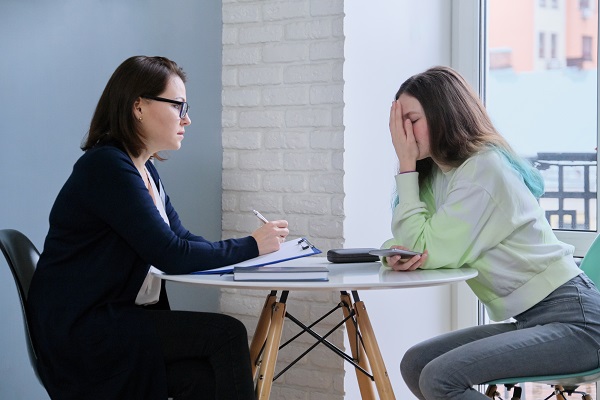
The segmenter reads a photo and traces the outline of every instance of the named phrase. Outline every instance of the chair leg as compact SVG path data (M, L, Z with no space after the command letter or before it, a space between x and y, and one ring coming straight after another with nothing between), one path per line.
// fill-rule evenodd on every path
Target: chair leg
M565 400L567 399L563 396L564 388L560 385L556 385L555 388L555 392L557 400Z
M498 399L503 400L497 386L493 384L489 385L485 393L486 396L491 399ZM504 385L508 391L512 391L512 396L510 400L521 400L522 392L522 388L518 386L510 385Z
M581 395L582 400L593 400L591 396L587 392L583 391L577 391L578 386L571 386L563 387L565 386L555 385L555 391L557 399L562 400L566 400L565 392L570 398L573 394L577 394Z
M495 399L497 395L498 396L499 396L499 392L497 390L497 386L495 385L489 385L485 393L486 396L491 399Z
M521 398L522 392L522 388L518 386L513 386L513 395L511 398L511 400L520 400Z

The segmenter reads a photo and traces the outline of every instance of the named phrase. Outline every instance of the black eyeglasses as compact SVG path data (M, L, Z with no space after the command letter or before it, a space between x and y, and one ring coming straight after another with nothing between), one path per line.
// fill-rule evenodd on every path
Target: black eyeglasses
M157 101L158 101L170 103L179 105L179 115L180 119L184 119L187 114L189 110L189 106L187 102L183 101L179 101L153 96L144 96L146 95L140 97L144 98Z

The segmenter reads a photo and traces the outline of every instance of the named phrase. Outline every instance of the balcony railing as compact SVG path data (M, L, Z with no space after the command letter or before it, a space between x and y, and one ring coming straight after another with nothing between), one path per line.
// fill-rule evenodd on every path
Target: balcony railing
M546 217L554 229L585 230L596 230L597 168L597 153L539 153L531 161L542 174L545 180L546 192L539 201L546 211Z

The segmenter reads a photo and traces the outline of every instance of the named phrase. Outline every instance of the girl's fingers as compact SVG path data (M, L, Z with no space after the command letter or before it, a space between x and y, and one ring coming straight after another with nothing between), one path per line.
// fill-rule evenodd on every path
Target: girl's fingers
M407 118L408 119L403 120L403 128L406 134L407 139L412 139L414 142L414 137L411 120Z
M393 256L387 258L388 264L393 270L398 271L412 271L417 269L423 265L426 260L428 256L428 252L426 251L421 255L417 255L407 260L405 259L401 259L400 256ZM393 246L391 247L401 248L405 249L404 247L398 246Z

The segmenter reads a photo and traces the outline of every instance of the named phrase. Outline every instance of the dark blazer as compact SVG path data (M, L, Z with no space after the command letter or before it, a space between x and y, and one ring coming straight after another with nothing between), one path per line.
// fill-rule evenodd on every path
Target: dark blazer
M103 145L87 151L75 164L71 175L58 195L50 214L50 227L39 262L30 287L28 304L32 334L39 357L39 370L46 387L53 399L167 399L167 389L164 363L156 334L145 316L146 311L135 305L135 299L151 264L169 274L180 274L227 265L258 256L257 242L251 237L212 242L185 230L167 195L166 210L171 226L163 221L138 172L128 155L116 145ZM158 186L159 176L153 164L148 162L147 167Z

